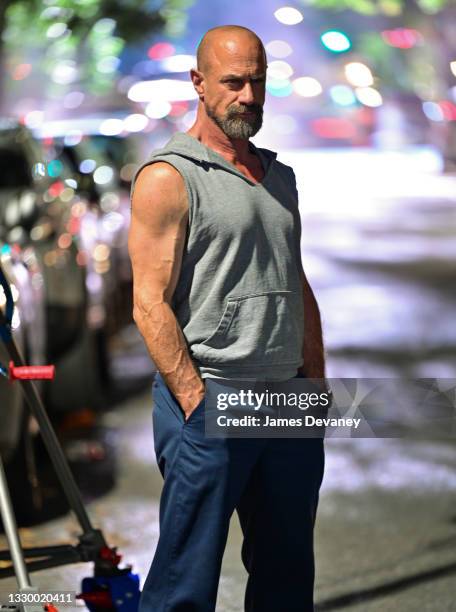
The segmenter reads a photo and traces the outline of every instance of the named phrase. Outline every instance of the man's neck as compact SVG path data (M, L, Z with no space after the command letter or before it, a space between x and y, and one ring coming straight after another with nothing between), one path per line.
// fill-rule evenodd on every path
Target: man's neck
M239 139L230 139L213 121L206 117L206 119L198 120L186 133L194 137L204 145L216 152L233 165L247 163L252 154L249 149L249 140Z

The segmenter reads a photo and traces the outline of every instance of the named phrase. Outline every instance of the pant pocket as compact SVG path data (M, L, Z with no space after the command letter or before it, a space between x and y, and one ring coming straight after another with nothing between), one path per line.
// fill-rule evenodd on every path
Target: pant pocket
M245 366L295 363L301 360L303 332L303 318L302 297L290 291L278 290L239 296L232 296L227 299L224 310L216 328L202 343L192 345L192 352L197 359L204 363L217 363L240 367Z
M187 425L190 421L199 420L204 416L204 408L205 398L203 398L193 411L187 421L185 418L185 414L181 406L167 386L162 377L159 373L156 374L154 385L154 390L159 394L162 399L160 401L165 401L171 412L179 421L182 425Z
M167 408L174 417L180 422L184 422L184 414L181 408L168 388L161 375L157 371L153 387L153 394L154 404L163 408Z

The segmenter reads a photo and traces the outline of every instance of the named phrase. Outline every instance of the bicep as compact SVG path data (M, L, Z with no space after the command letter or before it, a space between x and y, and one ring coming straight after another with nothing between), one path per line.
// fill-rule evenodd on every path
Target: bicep
M182 176L172 167L162 161L145 167L138 177L132 199L132 212L128 246L133 270L135 297L143 300L161 298L168 302L171 300L179 277L187 226L188 210Z

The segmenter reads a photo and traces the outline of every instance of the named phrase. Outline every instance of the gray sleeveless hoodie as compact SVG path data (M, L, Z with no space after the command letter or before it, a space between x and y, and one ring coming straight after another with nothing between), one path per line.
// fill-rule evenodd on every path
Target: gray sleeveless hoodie
M302 363L302 350L304 317L301 279L300 235L301 229L295 178L293 170L276 159L276 153L250 145L262 162L265 173L263 181L256 185L221 156L186 133L176 133L163 148L154 152L151 158L137 171L135 179L145 166L158 161L167 162L177 169L183 178L188 194L189 222L180 275L172 303L172 307L186 339L190 353L203 378L208 377L235 379L286 380L296 375L296 370Z

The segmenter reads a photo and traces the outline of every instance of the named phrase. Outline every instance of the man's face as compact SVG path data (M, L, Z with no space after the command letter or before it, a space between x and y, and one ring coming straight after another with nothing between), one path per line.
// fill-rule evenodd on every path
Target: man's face
M220 44L214 45L214 50L204 74L204 103L207 115L216 123L229 138L236 139L248 139L254 136L262 126L263 108L265 97L266 64L262 48L256 40L246 36L241 36L236 40L230 40Z

